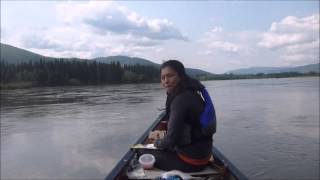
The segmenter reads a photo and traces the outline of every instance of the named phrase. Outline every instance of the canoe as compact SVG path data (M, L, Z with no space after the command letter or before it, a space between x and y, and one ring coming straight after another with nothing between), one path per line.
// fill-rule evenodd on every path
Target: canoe
M178 173L182 173L181 177L185 176L190 178L184 178L187 179L213 179L236 180L247 180L248 178L234 165L214 146L212 148L212 155L214 160L210 166L204 170L200 172L188 173L184 173L178 170ZM158 169L144 170L140 170L140 176L134 176L130 175L130 171L133 169L132 165L134 161L137 162L137 158L140 154L136 149L130 148L115 166L110 172L109 175L104 179L109 180L115 180L138 179L159 179L163 173L167 173ZM161 120L162 120L165 114L163 112L146 131L142 135L135 144L146 144L150 131L157 130L161 129L163 124Z

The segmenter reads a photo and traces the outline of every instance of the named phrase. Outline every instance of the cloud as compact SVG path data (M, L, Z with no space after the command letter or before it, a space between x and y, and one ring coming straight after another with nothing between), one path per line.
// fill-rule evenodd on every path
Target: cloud
M229 34L225 32L224 32L222 27L214 27L208 32L206 32L204 36L200 41L206 45L207 49L206 51L202 51L198 53L200 54L204 54L204 55L212 53L215 51L233 52L234 53L238 52L241 48L241 45L236 42L233 42L232 40L234 36L233 34Z
M283 61L291 62L295 62L300 63L298 62L303 62L307 59L315 58L314 57L314 55L298 54L285 54L281 56L281 59L285 60Z
M26 48L42 55L56 57L66 57L91 58L114 55L120 55L137 56L142 55L146 52L160 53L163 49L158 46L161 42L146 38L139 38L129 35L119 35L107 34L102 36L99 34L93 34L87 29L80 29L66 26L64 27L58 27L46 29L28 29L28 33L16 34L17 41L20 47Z
M46 49L54 49L58 50L62 48L61 47L58 43L53 42L49 39L44 38L38 35L30 35L28 36L23 36L22 39L22 45L23 43L24 47L29 48Z
M268 33L264 33L262 41L258 43L258 45L263 47L270 48L280 48L292 45L297 45L295 44L310 42L314 41L314 38L305 34L298 33L282 34L276 33L272 33L266 32Z
M309 54L315 53L319 46L320 41L319 40L318 38L317 40L310 42L298 44L296 44L288 46L285 47L286 52L291 53L300 53L305 52Z
M239 48L236 44L229 42L215 41L208 44L208 46L209 48L218 49L229 52L238 52Z
M284 17L281 21L270 24L270 28L267 32L247 31L229 32L218 26L212 28L210 31L206 32L200 42L205 48L200 49L197 53L203 57L207 56L214 57L215 63L220 63L237 62L236 65L240 68L252 66L291 66L302 65L319 62L319 15L312 15L310 16L298 18L293 16Z
M289 46L294 45L309 43L313 43L313 41L317 41L319 38L319 15L312 15L312 16L300 18L289 16L285 18L280 22L276 22L272 23L269 32L263 33L262 39L258 44L259 46L267 48L281 48Z
M117 34L129 34L134 36L145 37L150 39L161 40L168 40L172 39L181 40L188 40L171 22L166 19L159 19L155 18L153 19L144 17L134 12L123 6L120 6L113 2L99 1L89 1L89 2L78 4L67 2L69 3L62 3L57 6L57 11L59 15L59 18L63 20L66 24L71 24L76 22L87 26L91 28L96 32L101 34L105 34L111 32Z
M269 31L262 34L262 39L256 44L261 47L273 50L282 51L281 59L287 62L297 63L298 62L314 62L319 59L319 14L315 14L307 17L298 18L293 16L289 16L285 18L279 22L272 23Z
M1 36L1 42L7 43L18 47L25 48L32 51L46 56L61 57L67 57L90 58L105 56L116 55L141 56L142 58L146 54L157 56L164 50L160 46L171 40L182 40L177 42L183 42L188 39L170 22L166 19L147 18L143 17L123 6L120 6L114 2L104 1L74 2L70 2L57 3L56 10L57 25L50 27L45 27L37 28L36 26L22 27L17 31L13 31L5 36Z
M2 38L7 36L7 34L6 29L2 26L0 26L0 35L1 41L2 43L4 38Z
M319 62L319 15L312 15L298 18L293 16L288 16L277 22L271 23L269 29L265 31L255 31L251 30L241 31L226 31L223 27L215 26L205 33L199 42L197 55L200 55L202 64L206 64L211 69L215 69L220 72L226 69L226 63L234 68L232 69L245 68L256 66L271 66L275 67L304 65Z
M279 23L276 22L272 23L270 30L271 32L284 33L292 32L293 33L297 32L298 33L305 31L315 31L319 30L319 15L314 14L314 15L306 17L298 18L293 16L289 16L285 18Z
M188 39L167 19L146 18L130 10L124 6L120 6L114 2L104 1L74 2L66 2L58 3L55 8L56 12L57 24L53 27L37 28L36 26L26 27L21 27L18 31L0 40L9 44L28 49L32 51L46 56L61 57L66 57L91 58L114 55L121 55L145 57L144 54L152 54L157 57L163 50L160 46L171 40L180 40L181 43Z
M316 41L313 41L309 43L304 43L288 46L284 48L284 52L281 56L281 59L288 63L300 64L313 63L319 62L320 57L319 54L319 46L320 42L318 38Z

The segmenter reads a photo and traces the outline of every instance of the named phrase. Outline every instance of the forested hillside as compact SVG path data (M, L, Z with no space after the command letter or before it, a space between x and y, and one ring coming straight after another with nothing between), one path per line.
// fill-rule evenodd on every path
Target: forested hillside
M1 85L13 83L26 82L33 86L57 86L59 85L102 84L129 83L154 82L159 82L159 70L155 67L151 66L133 65L127 65L121 66L119 62L115 63L113 62L109 64L96 62L97 61L68 61L61 59L47 61L43 58L38 61L31 61L27 63L11 64L1 61Z

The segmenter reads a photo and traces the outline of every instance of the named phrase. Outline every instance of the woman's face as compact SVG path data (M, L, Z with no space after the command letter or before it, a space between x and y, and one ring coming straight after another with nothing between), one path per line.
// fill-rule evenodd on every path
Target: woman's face
M165 88L168 93L172 92L172 90L176 87L180 80L180 78L177 72L172 69L172 68L168 66L161 69L161 83L164 88Z

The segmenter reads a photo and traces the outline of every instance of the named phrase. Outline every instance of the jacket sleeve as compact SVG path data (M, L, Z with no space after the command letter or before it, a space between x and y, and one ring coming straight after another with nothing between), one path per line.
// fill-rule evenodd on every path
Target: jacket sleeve
M168 128L166 136L161 140L156 141L155 146L160 149L172 149L177 145L181 135L184 123L184 121L186 117L188 109L188 99L187 101L185 97L183 92L182 94L177 95L170 105L170 114L168 124Z

